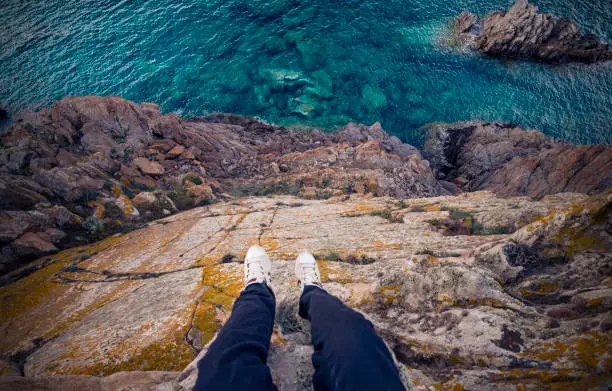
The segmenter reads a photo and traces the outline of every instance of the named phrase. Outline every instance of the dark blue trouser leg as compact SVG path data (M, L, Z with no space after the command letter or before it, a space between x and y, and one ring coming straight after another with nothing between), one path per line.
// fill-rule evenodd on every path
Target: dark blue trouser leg
M375 390L379 391L392 390L405 390L397 369L390 353L381 338L376 335L372 323L365 319L362 315L343 304L340 300L316 286L306 286L300 300L299 315L311 321L312 342L315 350L312 359L315 370L313 381L315 391L360 390Z
M263 284L250 284L241 294L235 303L230 317L211 346L206 354L198 364L198 377L194 390L201 391L207 391L278 390L273 383L270 370L266 363L273 328L275 313L275 298L269 289Z

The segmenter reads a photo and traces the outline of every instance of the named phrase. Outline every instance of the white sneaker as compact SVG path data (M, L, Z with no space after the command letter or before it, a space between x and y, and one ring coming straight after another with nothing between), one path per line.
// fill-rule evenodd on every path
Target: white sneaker
M303 291L305 286L310 285L314 285L322 288L321 280L319 270L315 259L311 253L305 251L298 255L295 264L295 273L298 280L298 287Z
M269 258L264 249L260 246L254 245L248 249L244 264L244 279L245 287L254 283L265 283L270 289L271 285L271 263Z

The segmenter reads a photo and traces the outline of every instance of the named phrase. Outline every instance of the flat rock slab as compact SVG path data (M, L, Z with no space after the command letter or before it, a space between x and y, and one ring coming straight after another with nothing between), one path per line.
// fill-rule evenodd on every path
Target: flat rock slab
M147 372L142 381L178 388L178 380L170 378L193 361L229 317L232 304L242 288L242 260L249 245L261 244L273 258L273 283L279 311L284 317L276 325L269 362L275 379L283 390L307 389L312 374L308 326L294 319L298 292L292 264L300 250L307 249L316 254L325 288L365 314L377 326L401 362L414 369L411 376L433 385L432 376L406 357L419 357L418 345L425 351L448 352L461 349L461 360L470 355L489 358L483 369L495 369L519 358L516 353L497 345L504 340L514 349L518 345L505 330L508 324L528 330L537 323L536 312L506 293L490 271L473 266L475 249L492 247L507 240L511 235L446 235L432 224L432 220L447 218L456 209L480 218L485 225L511 224L525 216L533 220L585 198L575 194L559 195L534 202L524 197L503 200L486 191L452 196L404 200L365 196L337 197L326 200L305 200L288 196L244 198L194 209L151 223L145 228L38 260L46 266L11 284L0 287L0 372L6 375L22 371L27 378L71 375L102 376L106 378L62 377L55 383L42 379L27 383L22 378L4 377L0 385L54 389L76 387L92 389L111 389L108 376L122 372L162 371L163 375ZM397 304L413 293L416 301L433 296L449 306L445 313L425 303L421 315ZM459 300L472 300L467 309Z

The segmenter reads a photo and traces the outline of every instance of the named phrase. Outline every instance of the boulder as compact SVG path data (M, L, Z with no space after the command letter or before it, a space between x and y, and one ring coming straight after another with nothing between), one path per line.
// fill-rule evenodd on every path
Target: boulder
M78 227L82 224L83 220L81 217L69 211L66 207L59 205L55 205L49 208L43 208L39 211L47 216L57 227L63 228L61 227L74 228Z
M214 198L214 194L211 187L207 184L200 185L193 185L188 187L189 194L193 199L195 204L197 205L212 199Z
M174 159L178 157L184 153L185 151L185 147L181 145L177 145L169 151L167 153L167 157L170 159Z
M154 193L150 192L141 192L132 199L133 204L138 207L141 208L145 208L157 202L157 198Z
M48 197L54 195L50 190L29 178L24 176L12 175L3 173L0 177L0 209L6 210L25 209L30 208L39 203L44 202L48 202Z
M80 169L74 166L62 168L56 167L50 170L42 170L35 173L32 178L39 184L52 192L67 202L73 202L84 196L86 193L98 191L102 188L102 183L92 178L86 174Z
M17 256L24 257L37 257L58 251L58 248L51 243L43 239L42 237L35 233L27 232L13 242L11 244L11 248Z
M142 157L138 157L133 161L136 166L144 175L159 176L163 175L165 171L163 167L157 162L154 162L148 159Z
M187 149L189 150L184 150L181 155L184 159L188 160L192 160L196 158L195 157L194 153L191 150Z
M474 14L467 11L463 11L453 22L453 28L456 34L461 34L468 33L477 22L479 18Z
M161 192L142 192L132 199L132 202L137 209L143 214L154 218L159 218L168 214L172 214L178 212L178 210L174 203L168 196Z
M48 228L44 231L36 234L43 240L50 243L54 243L54 244L59 242L67 236L67 235L64 231L54 228Z
M8 242L16 239L27 231L37 231L42 230L50 224L50 219L43 213L36 211L0 211L0 242Z
M171 114L162 116L154 120L151 125L152 132L155 136L173 140L176 142L180 142L180 136L182 128L181 126L180 119L176 115Z
M535 130L525 130L513 124L472 121L452 124L434 124L427 128L428 134L423 150L423 155L430 163L439 179L455 183L465 191L489 190L503 196L518 196L525 195L537 198L550 194L565 192L578 192L592 194L602 191L612 186L612 145L600 145L572 146L567 143L555 140Z

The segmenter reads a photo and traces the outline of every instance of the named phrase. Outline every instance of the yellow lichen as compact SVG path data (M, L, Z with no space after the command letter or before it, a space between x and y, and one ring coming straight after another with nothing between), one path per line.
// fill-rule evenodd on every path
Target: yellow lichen
M612 370L612 364L608 357L608 353L612 347L612 337L608 334L602 334L596 331L590 331L585 333L581 333L570 337L560 337L549 342L548 341L531 347L526 350L523 355L531 358L558 363L563 363L571 367L590 372L597 372L599 364L602 363L606 371ZM571 365L567 362L572 362L575 364Z
M399 284L393 284L389 285L380 285L378 292L383 301L384 304L387 305L395 304L399 300L399 296L401 285Z
M122 190L120 186L116 184L114 184L111 189L112 193L115 197L118 197L122 195L123 194Z

